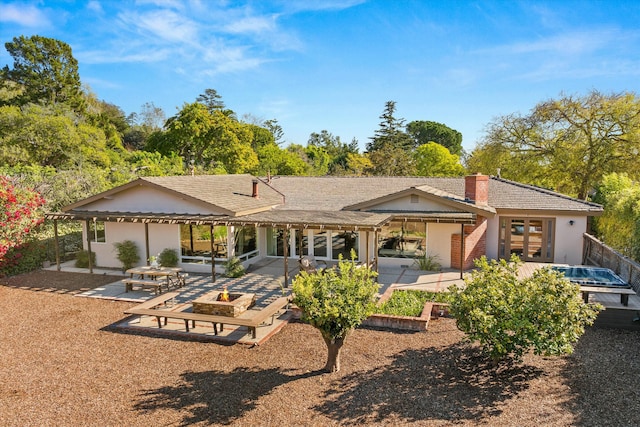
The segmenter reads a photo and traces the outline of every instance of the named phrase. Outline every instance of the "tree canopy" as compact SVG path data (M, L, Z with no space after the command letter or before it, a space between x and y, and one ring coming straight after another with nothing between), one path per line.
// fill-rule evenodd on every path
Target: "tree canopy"
M5 43L5 47L14 60L13 69L5 66L3 70L3 79L16 83L23 88L23 92L17 96L17 100L21 106L28 103L55 104L66 104L78 112L82 111L83 105L82 92L77 60L73 57L71 48L67 43L54 39L35 35L30 37L20 36L14 38L12 42Z
M595 220L595 227L601 240L622 254L640 261L640 184L632 181L626 173L613 173L603 177L602 181L598 187L593 200L603 205L603 214Z
M464 174L465 170L460 163L458 156L449 152L447 148L435 142L429 142L418 147L415 152L414 157L416 172L417 176L460 176Z
M462 134L456 130L452 129L445 125L434 121L413 121L407 124L406 129L407 134L413 139L415 148L430 142L434 142L443 146L452 154L459 156L462 154Z
M635 166L640 149L640 100L632 93L604 95L596 90L585 96L563 96L559 99L539 103L527 116L513 115L499 117L489 124L487 133L480 145L473 151L468 161L468 169L494 175L498 167L503 177L548 188L583 199L587 197L604 175L619 171L629 171L634 179L640 178L640 170Z

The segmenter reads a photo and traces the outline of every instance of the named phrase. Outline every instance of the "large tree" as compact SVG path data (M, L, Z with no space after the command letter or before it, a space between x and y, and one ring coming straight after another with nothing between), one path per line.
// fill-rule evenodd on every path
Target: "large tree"
M383 112L380 117L381 121L378 128L366 147L368 152L376 151L386 146L390 146L394 148L399 148L405 150L409 150L414 146L410 136L405 132L404 125L405 119L395 117L396 109L396 101L387 101Z
M638 261L640 260L640 184L632 181L626 173L614 173L604 176L594 196L594 201L603 204L603 214L595 220L595 227L599 238L617 251Z
M24 92L15 99L21 106L27 103L66 104L78 112L83 111L83 98L77 60L73 57L71 46L61 41L36 35L30 37L23 36L15 37L12 42L5 43L5 47L14 60L13 69L5 66L2 71L3 80L8 80L16 83L24 87Z
M452 129L445 125L434 121L413 121L407 124L406 129L407 134L412 138L416 148L429 142L434 142L439 144L448 149L450 153L459 156L462 154L462 134L456 130Z
M302 271L295 279L293 283L294 302L302 311L302 319L319 330L324 340L328 350L328 355L324 370L328 372L336 372L340 370L340 353L348 334L374 312L378 286L374 280L376 273L368 268L355 265L355 254L352 253L352 258L349 262L340 258L337 268L310 274Z
M460 164L460 160L458 156L449 152L445 147L435 142L429 142L418 146L414 154L414 158L416 171L417 176L461 176L465 172L464 167Z
M331 175L344 175L349 173L348 158L349 154L354 154L358 153L358 143L355 139L349 144L343 143L339 136L335 136L326 130L322 130L319 134L315 132L310 135L307 145L308 157L313 158L315 153L319 151L325 152L328 158L327 172Z
M488 127L487 133L482 142L473 152L468 161L468 169L474 172L495 173L499 167L502 177L542 186L585 199L604 175L613 172L629 171L634 179L640 178L640 170L636 167L637 156L640 151L640 101L634 93L605 95L595 90L585 96L563 96L559 99L540 103L527 115L510 115L497 118Z
M368 172L373 175L380 175L384 176L395 175L411 175L414 171L414 167L412 163L412 156L413 142L411 138L404 130L404 119L395 117L396 105L395 101L388 101L385 105L385 109L380 117L381 121L379 126L374 135L367 144L367 152L373 167Z
M45 106L30 104L22 107L10 106L0 107L0 163L8 166L27 165L31 164L61 168L70 168L88 163L103 167L110 167L113 161L118 161L118 154L108 148L104 131L80 120L64 106Z
M211 111L203 104L197 102L190 104L185 104L181 110L167 121L166 132L154 134L149 140L146 149L150 151L157 151L165 155L177 154L190 161L193 160L196 165L207 171L213 171L225 173L245 173L254 170L258 165L257 155L252 148L253 134L249 125L239 122L232 117L226 115L218 109Z

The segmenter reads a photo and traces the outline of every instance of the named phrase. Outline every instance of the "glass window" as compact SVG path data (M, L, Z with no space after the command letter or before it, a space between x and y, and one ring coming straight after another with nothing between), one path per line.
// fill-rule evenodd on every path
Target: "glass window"
M338 260L341 254L344 260L351 260L351 251L355 250L356 259L358 259L358 233L354 232L332 232L332 259Z
M328 246L327 241L329 234L327 231L314 230L313 235L314 249L313 256L319 258L326 258L328 251Z
M393 222L382 228L378 238L378 256L383 257L410 258L417 258L425 256L426 240L426 224L418 222Z
M180 230L181 261L191 263L211 263L211 225L191 225L181 224ZM223 248L215 244L222 244L222 241L214 241L214 248L223 249L226 247L226 227L214 227L214 233L217 237L220 233L224 233L225 238ZM221 254L226 257L226 250L222 250ZM217 230L219 228L224 230Z
M284 242L283 238L284 234L284 230L275 228L267 228L266 232L267 236L267 256L284 256ZM291 256L291 251L289 246L288 249L288 255Z
M106 242L105 225L104 221L90 221L89 224L89 230L88 230L90 241L93 242L102 243Z
M256 227L236 227L234 235L235 241L235 255L239 257L245 254L248 254L252 252L257 251L257 231Z

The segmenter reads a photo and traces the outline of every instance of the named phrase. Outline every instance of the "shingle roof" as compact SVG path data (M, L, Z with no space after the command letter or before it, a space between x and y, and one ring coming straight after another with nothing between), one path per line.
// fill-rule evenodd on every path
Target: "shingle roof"
M425 186L441 191L443 195L452 196L464 200L464 192L465 181L464 177L443 178L423 177L303 177L284 176L271 178L270 185L286 196L286 204L277 209L294 210L340 210L346 207L389 195L414 187L419 188ZM489 181L489 196L488 205L497 210L513 210L562 211L592 213L599 213L603 208L599 205L579 200L541 188L492 177Z
M258 198L252 197L253 184L254 176L247 174L239 174L237 175L207 175L185 176L147 177L141 179L148 182L204 202L219 207L236 214L252 212L277 205L283 203L283 197L277 191L261 182L258 183Z
M252 197L253 191L253 182L256 178L248 174L238 175L207 175L183 176L145 177L82 200L76 203L63 207L62 211L69 212L83 210L93 202L108 197L137 186L149 186L173 193L182 198L186 198L206 203L229 215L242 215L266 210L283 203L284 197L271 187L258 180L258 197Z

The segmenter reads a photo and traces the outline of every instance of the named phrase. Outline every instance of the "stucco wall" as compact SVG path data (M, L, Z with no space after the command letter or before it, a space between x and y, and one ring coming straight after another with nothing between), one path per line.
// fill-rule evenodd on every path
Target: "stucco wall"
M583 235L587 230L587 217L559 216L556 220L555 241L554 262L573 265L577 265L582 264L583 240ZM573 220L573 226L569 223Z
M173 213L206 214L213 214L220 213L211 210L210 206L196 201L188 200L145 186L137 186L113 195L108 199L101 199L80 208L87 211L136 212Z
M437 257L436 261L444 268L449 268L451 265L451 235L460 232L461 226L458 224L445 224L429 223L427 226L427 255L432 255Z
M136 223L125 223L105 222L105 228L106 242L102 243L95 242L91 242L91 250L96 253L96 261L98 266L118 268L122 266L117 257L117 253L114 246L114 243L126 240L131 240L135 242L138 248L138 253L140 257L139 265L146 265L147 258L146 249L144 224ZM149 224L149 256L153 255L157 256L163 249L168 248L176 249L179 255L180 248L179 237L179 226L175 224ZM86 234L84 236L84 249L87 249Z
M404 211L446 211L444 212L461 211L451 207L422 197L418 197L418 203L411 203L411 196L409 195L397 199L379 204L375 206L375 210Z

